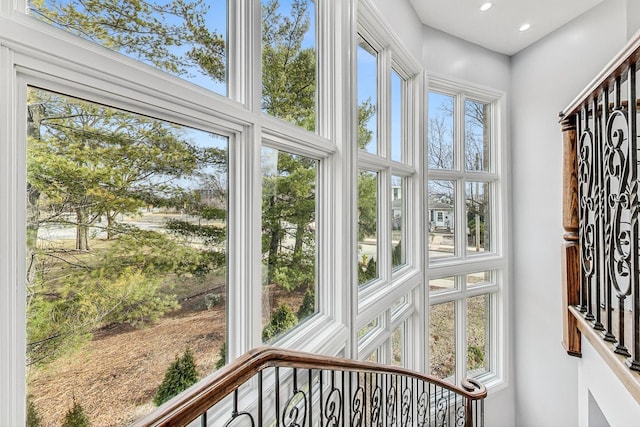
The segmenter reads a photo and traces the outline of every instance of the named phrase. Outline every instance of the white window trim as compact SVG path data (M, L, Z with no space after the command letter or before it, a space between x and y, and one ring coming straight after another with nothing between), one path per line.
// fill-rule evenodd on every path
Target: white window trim
M357 165L352 172L356 184L358 171L362 169L378 172L378 278L367 284L359 285L356 270L352 276L352 303L354 310L352 321L352 341L358 345L357 332L377 316L381 316L382 327L377 330L375 335L352 350L353 357L365 359L374 351L378 351L379 360L384 363L391 363L391 337L395 329L405 320L411 338L405 340L403 354L407 367L423 371L424 362L424 332L420 314L424 279L425 257L417 255L424 253L425 237L415 231L421 229L423 213L423 147L424 128L423 124L425 76L422 68L394 34L370 0L359 0L358 5L357 21L358 35L352 40L352 51L356 52L359 38L363 37L378 52L377 71L378 75L377 90L377 155L356 148ZM391 265L391 229L386 225L390 223L392 193L391 182L393 176L403 177L404 181L405 210L403 214L403 251L405 255L405 264L394 269ZM402 161L392 161L391 142L391 109L382 106L391 104L391 79L393 71L401 78L403 102L402 109ZM358 260L357 218L354 218L353 257L352 265L356 267ZM355 57L352 64L354 112L357 92L357 62ZM395 316L391 307L404 295L407 299L404 306ZM358 194L356 189L353 197L357 205ZM357 131L357 120L354 116L354 132Z
M468 99L492 103L492 115L491 132L493 144L490 154L490 170L486 172L466 171L462 162L464 154L457 150L459 168L453 171L429 169L425 177L426 181L433 179L461 179L465 181L493 182L493 189L490 195L493 209L491 216L492 221L491 240L494 246L491 252L486 254L466 254L465 236L461 233L456 237L461 253L452 258L437 260L428 263L425 290L427 306L453 300L458 307L467 297L484 294L491 295L491 310L497 318L490 320L489 329L490 338L489 349L491 360L488 373L481 375L478 379L494 392L507 387L509 383L511 316L509 306L509 290L512 279L510 269L510 223L508 213L510 187L509 189L508 144L506 122L506 93L464 81L454 79L435 73L428 73L427 90L454 95L464 94ZM448 293L429 295L428 283L430 279L459 275L488 270L496 271L496 284L488 287L481 287L465 291L464 295L452 298ZM458 379L464 378L466 361L466 322L461 322L464 317L457 313L458 321L457 345L464 344L464 351L458 351L456 359L456 374ZM465 195L456 187L456 200L457 206L465 207ZM463 218L456 218L456 227L466 226ZM465 106L458 95L458 111ZM427 370L429 349L428 342L425 349L427 356ZM453 126L461 126L462 120L458 120ZM427 334L429 321L427 312L426 324Z

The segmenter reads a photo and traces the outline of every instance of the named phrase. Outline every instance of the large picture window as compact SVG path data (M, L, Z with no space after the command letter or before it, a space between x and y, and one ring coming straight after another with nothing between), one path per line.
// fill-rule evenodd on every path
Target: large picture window
M172 396L162 391L163 377L176 356L192 363L192 374L184 380L194 382L225 364L227 276L228 137L185 127L31 87L28 92L27 191L27 355L29 403L36 405L44 422L61 424L72 398L88 410L95 425L121 425L131 423L141 414Z
M324 39L318 38L317 15L328 10L327 1L283 0L228 2L224 0L105 0L25 0L30 18L19 18L24 34L38 34L48 47L19 57L36 59L45 68L12 66L11 83L21 96L17 123L2 121L13 129L28 128L22 141L6 142L16 146L18 168L10 176L20 176L22 157L25 173L16 193L27 217L18 238L26 247L24 302L16 300L19 327L14 336L25 342L10 358L23 376L11 387L43 425L63 425L71 410L80 408L91 425L127 425L252 348L267 344L317 351L329 345L336 355L349 339L339 315L343 299L335 279L346 267L326 255L337 239L326 224L344 221L329 207L342 197L327 190L346 186L332 176L342 165L330 158L340 140L325 138L332 114L343 115L318 70L320 50L325 49L323 73L339 75L328 40L336 23L325 21Z

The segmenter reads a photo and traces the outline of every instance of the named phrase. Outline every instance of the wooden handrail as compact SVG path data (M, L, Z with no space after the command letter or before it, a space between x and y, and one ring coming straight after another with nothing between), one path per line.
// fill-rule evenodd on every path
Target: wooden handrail
M563 226L565 230L563 248L563 343L569 355L581 357L581 337L585 336L639 402L640 395L640 192L638 167L640 143L639 127L640 93L637 80L640 73L640 33L639 31L594 79L560 114L563 136Z
M326 356L296 351L286 350L270 347L260 347L250 351L220 370L210 375L189 389L175 397L147 416L137 421L133 426L155 426L186 425L204 413L264 369L274 367L327 370L377 374L382 373L404 376L436 385L442 389L448 390L459 396L466 398L467 402L480 401L486 397L487 391L483 385L474 380L465 380L461 388L434 377L400 367Z

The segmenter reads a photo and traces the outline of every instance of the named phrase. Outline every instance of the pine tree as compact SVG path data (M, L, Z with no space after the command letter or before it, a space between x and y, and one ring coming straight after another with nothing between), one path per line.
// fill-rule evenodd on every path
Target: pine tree
M35 405L32 400L31 396L29 394L27 397L27 414L26 427L39 427L43 424L40 416Z
M182 357L175 359L168 368L165 374L163 381L156 393L153 402L158 406L185 390L198 381L198 375L193 355L188 347Z
M84 411L84 409L78 401L74 397L73 401L73 405L66 414L63 422L62 427L89 427L90 425L89 420Z
M263 342L269 341L284 332L289 330L298 324L298 319L289 306L283 302L273 314L270 322L263 330L262 336Z

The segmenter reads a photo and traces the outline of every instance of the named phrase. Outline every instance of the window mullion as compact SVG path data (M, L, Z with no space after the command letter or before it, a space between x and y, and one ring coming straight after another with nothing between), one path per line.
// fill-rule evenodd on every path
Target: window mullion
M461 292L461 296L456 301L456 372L456 381L459 385L466 378L467 346L467 330L466 326L467 318L467 301L464 295L464 292ZM461 282L458 286L460 287L464 286L465 276L457 276L457 280Z
M260 127L254 127L249 129L234 141L230 148L230 180L229 184L230 198L228 263L229 267L228 288L229 302L227 306L228 327L227 348L229 360L233 360L261 343L260 337L261 323L261 220L260 167Z
M338 24L334 24L337 11L333 2L323 1L316 1L316 20L315 24L316 32L316 80L317 84L316 93L316 130L319 135L333 141L337 133L333 125L333 117L332 113L337 103L333 102L334 96L334 89L336 86L336 59L332 46L334 42L335 26Z
M377 108L378 110L378 155L386 159L391 159L391 87L390 83L391 73L391 52L387 49L383 49L378 53L377 68L378 80L377 78L378 102Z
M261 110L262 84L262 5L261 1L245 0L238 3L242 3L246 12L242 23L244 27L239 30L243 31L243 37L245 44L241 47L246 47L246 62L242 70L242 75L246 92L243 100L246 104L247 109L259 114Z

